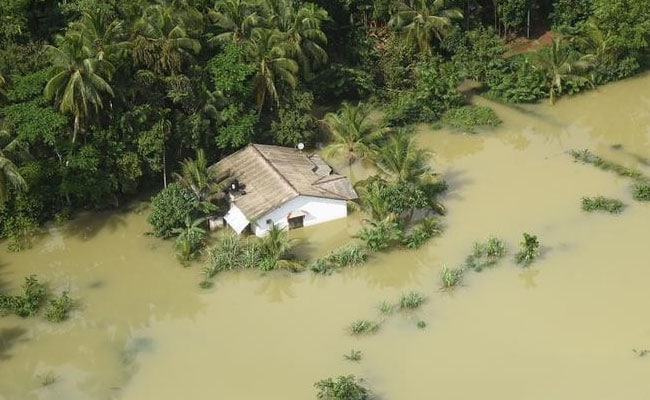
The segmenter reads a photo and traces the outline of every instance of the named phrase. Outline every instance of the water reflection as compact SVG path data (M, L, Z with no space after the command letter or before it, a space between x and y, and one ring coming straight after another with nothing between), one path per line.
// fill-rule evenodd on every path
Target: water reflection
M538 284L534 281L539 274L539 269L532 267L528 267L518 274L519 279L521 279L523 283L525 288L536 288Z

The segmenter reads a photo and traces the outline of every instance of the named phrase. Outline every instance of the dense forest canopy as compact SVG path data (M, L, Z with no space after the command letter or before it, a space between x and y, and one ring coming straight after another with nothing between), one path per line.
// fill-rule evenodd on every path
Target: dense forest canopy
M11 239L11 247L19 249L23 238L48 219L63 219L76 209L113 207L139 192L162 187L184 160L202 150L203 158L211 162L254 141L291 146L301 142L311 145L327 141L327 124L315 117L314 109L336 109L342 101L371 100L384 110L386 123L394 126L437 121L450 111L467 106L457 87L463 79L479 80L486 95L503 101L527 102L569 94L637 73L649 64L650 8L645 0L290 0L5 0L0 3L0 235ZM536 36L552 28L553 44L530 53L509 51L509 43L521 37Z

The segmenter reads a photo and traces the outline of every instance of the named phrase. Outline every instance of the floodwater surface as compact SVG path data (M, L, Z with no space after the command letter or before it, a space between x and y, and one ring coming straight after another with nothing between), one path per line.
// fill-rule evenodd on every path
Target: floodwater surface
M328 276L301 273L248 271L217 274L213 289L199 290L200 262L184 269L174 258L171 244L146 235L146 211L81 216L66 226L48 228L29 251L1 254L0 291L16 291L24 276L34 273L55 292L68 289L79 305L68 322L53 325L40 318L22 319L11 316L0 319L0 399L138 399L315 399L314 383L323 378L354 374L384 400L473 399L608 399L644 400L650 397L650 356L638 356L650 347L648 236L650 205L632 200L629 180L573 161L567 151L584 148L650 175L650 74L572 98L559 100L556 105L506 106L475 97L474 102L492 106L504 122L498 129L474 135L418 127L417 141L433 152L432 167L447 179L445 233L417 251L397 251L373 256L366 265ZM460 266L473 243L496 235L508 244L509 256L493 268L465 274L464 285L451 292L440 291L440 268ZM356 215L346 219L293 232L302 254L322 255L349 240L361 223ZM523 232L537 235L542 246L541 257L529 268L517 267L512 260ZM620 215L581 212L580 197L598 195L619 198L628 205ZM413 290L424 293L427 301L417 311L380 315L380 302L396 302L401 294ZM382 323L375 335L352 337L347 329L356 319L372 319ZM353 349L362 352L358 363L344 360Z

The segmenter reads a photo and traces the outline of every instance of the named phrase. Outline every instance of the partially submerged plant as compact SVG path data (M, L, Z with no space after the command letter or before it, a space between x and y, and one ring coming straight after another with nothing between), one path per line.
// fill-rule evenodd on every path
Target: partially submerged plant
M583 197L581 201L583 211L591 212L596 211L605 211L611 213L621 213L625 206L623 202L617 199L607 198L603 196L597 196L595 197Z
M642 172L636 169L625 166L603 158L590 152L588 149L578 151L576 150L571 150L570 153L574 160L593 165L598 168L607 171L612 171L620 176L634 178L632 179L646 181L648 179Z
M399 300L399 305L400 309L405 310L403 309L408 309L412 310L417 308L422 305L425 299L424 295L418 292L412 291L406 294L402 294Z
M326 256L315 260L309 264L308 268L317 273L324 274L328 274L337 269L354 266L362 263L366 261L368 257L368 251L364 246L354 243L348 243L334 250Z
M426 323L426 322L422 320L418 320L416 324L417 327L421 329L425 328L427 324Z
M495 237L490 237L485 243L475 242L472 253L466 258L465 265L466 267L474 270L480 272L483 268L495 265L507 252L505 244L503 241Z
M519 264L525 267L530 265L539 254L540 250L539 251L540 245L538 241L537 236L533 235L529 235L528 233L523 233L523 239L520 243L520 250L515 256L515 261Z
M356 350L352 349L349 354L344 354L344 358L349 361L360 361L362 357L362 355L361 351Z
M350 327L350 332L354 335L367 334L376 332L379 328L379 324L377 322L369 320L358 320L354 321Z
M464 270L461 268L453 269L455 268L448 268L444 265L441 271L441 288L444 290L450 290L458 286L462 281Z
M423 219L420 223L402 236L402 244L409 248L413 249L418 248L424 244L431 237L439 235L442 231L440 224L436 218L428 217Z
M45 318L51 322L61 322L67 319L74 305L73 300L69 296L67 291L63 291L61 295L50 300L48 306L45 311Z
M637 182L633 188L633 198L638 201L650 201L650 182Z
M386 301L383 301L379 306L379 312L383 315L388 315L392 313L394 309L394 305Z

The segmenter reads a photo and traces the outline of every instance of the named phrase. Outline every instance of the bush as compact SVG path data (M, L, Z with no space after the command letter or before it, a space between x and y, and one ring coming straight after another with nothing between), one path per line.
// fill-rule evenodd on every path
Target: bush
M499 125L501 121L493 110L490 107L469 105L458 108L451 109L444 113L442 117L442 122L454 129L476 134L476 127L494 127Z
M650 201L650 183L646 182L640 182L636 184L635 184L633 188L633 198L638 201Z
M424 302L425 298L421 293L413 291L409 292L409 293L401 295L399 302L399 307L403 310L408 309L412 310L417 308L421 306Z
M533 235L529 235L528 233L523 233L523 239L520 243L520 250L515 256L515 261L525 267L530 265L539 254L540 245L538 241L537 236Z
M506 253L506 247L504 242L499 239L491 236L485 243L476 242L474 245L473 252L466 259L465 266L478 272L480 272L483 268L495 265Z
M37 314L46 296L46 291L44 286L40 283L38 281L35 275L30 276L25 278L25 282L22 287L23 291L22 295L16 295L12 296L8 295L0 294L0 314L5 315L13 313L18 316L23 317L33 316Z
M623 202L617 199L613 199L602 196L598 196L594 197L583 197L581 201L582 206L582 210L589 212L598 211L605 211L611 213L619 213L623 211L624 206Z
M189 191L176 183L172 183L152 198L151 209L151 213L148 218L148 222L153 226L155 236L165 238L170 237L173 233L174 229L184 227L187 217L194 219L198 205Z
M51 322L61 322L67 319L69 312L73 307L73 303L72 299L68 296L68 292L64 291L60 296L50 300L47 308L45 311L45 318Z
M331 378L319 381L314 385L317 390L317 400L367 400L371 397L369 391L352 375L347 376L339 376L335 381Z
M462 268L457 269L449 268L443 266L441 273L441 281L442 283L441 287L446 290L453 289L461 283L464 271Z
M439 235L442 231L441 227L437 219L430 217L423 219L423 220L402 237L402 243L408 248L413 249L418 248L424 244L428 239L434 236Z
M485 82L488 89L487 96L511 103L527 103L534 102L547 96L547 92L545 89L545 78L543 74L534 68L532 64L525 55L518 55L507 58L505 63L501 67L488 71Z
M369 249L373 251L379 251L388 249L396 241L400 239L401 235L401 230L400 225L396 222L387 220L378 222L366 227L361 228L355 236L364 241Z

